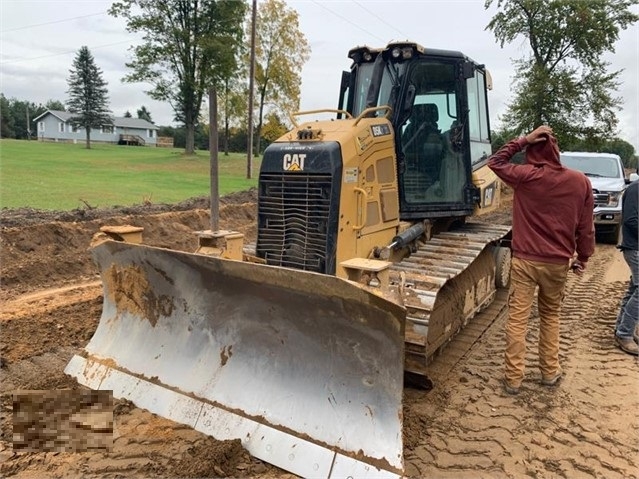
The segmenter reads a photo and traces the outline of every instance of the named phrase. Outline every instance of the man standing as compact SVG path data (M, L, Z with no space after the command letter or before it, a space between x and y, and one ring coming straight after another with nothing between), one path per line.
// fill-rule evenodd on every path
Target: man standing
M616 344L625 352L634 355L639 355L638 338L635 333L637 325L639 310L639 292L638 288L639 278L639 254L638 239L639 233L638 229L639 215L638 205L639 201L639 181L635 181L629 185L624 194L622 202L622 241L619 246L630 269L631 275L628 289L621 303L621 308L616 322L615 335Z
M507 184L514 189L513 211L511 284L509 298L509 316L506 327L506 340L504 388L508 394L517 394L524 376L527 326L536 288L539 287L538 302L540 329L538 352L543 386L555 386L562 375L559 359L559 314L568 271L571 267L576 274L582 274L595 247L593 213L594 200L590 180L582 173L561 166L558 146L550 127L542 125L528 135L508 142L489 159L488 166ZM525 147L526 162L522 165L510 164L511 158ZM571 261L576 250L578 259Z

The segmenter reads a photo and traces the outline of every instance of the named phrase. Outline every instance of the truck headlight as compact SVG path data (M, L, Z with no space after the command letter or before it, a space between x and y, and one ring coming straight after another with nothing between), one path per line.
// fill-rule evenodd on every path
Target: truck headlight
M617 207L621 196L621 192L607 192L608 194L608 202L607 206L612 207Z

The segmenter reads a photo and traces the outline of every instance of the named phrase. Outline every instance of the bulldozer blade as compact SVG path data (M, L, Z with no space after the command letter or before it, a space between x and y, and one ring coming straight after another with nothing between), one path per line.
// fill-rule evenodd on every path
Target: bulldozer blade
M115 397L126 398L138 406L222 440L239 438L251 455L301 476L317 478L400 477L403 470L402 431L402 393L405 308L337 277L108 240L93 249L93 256L99 267L104 290L103 312L96 331L85 350L71 359L64 371L92 389L112 390Z

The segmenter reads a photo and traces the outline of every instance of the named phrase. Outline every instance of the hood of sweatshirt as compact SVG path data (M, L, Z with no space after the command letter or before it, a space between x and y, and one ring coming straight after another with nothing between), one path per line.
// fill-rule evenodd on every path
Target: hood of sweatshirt
M528 145L526 149L526 162L531 165L536 166L542 166L561 167L560 157L560 153L556 138L551 135L545 135L547 139L544 141Z

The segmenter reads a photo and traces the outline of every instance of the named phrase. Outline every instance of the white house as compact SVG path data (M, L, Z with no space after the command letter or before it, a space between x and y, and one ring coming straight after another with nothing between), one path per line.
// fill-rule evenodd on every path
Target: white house
M157 146L157 133L159 127L143 119L120 117L112 117L113 125L92 129L90 134L91 142L100 142L120 144L133 144L151 146ZM87 140L84 128L73 126L70 121L72 114L66 111L48 110L33 120L37 127L37 136L40 141L71 142L79 142Z

